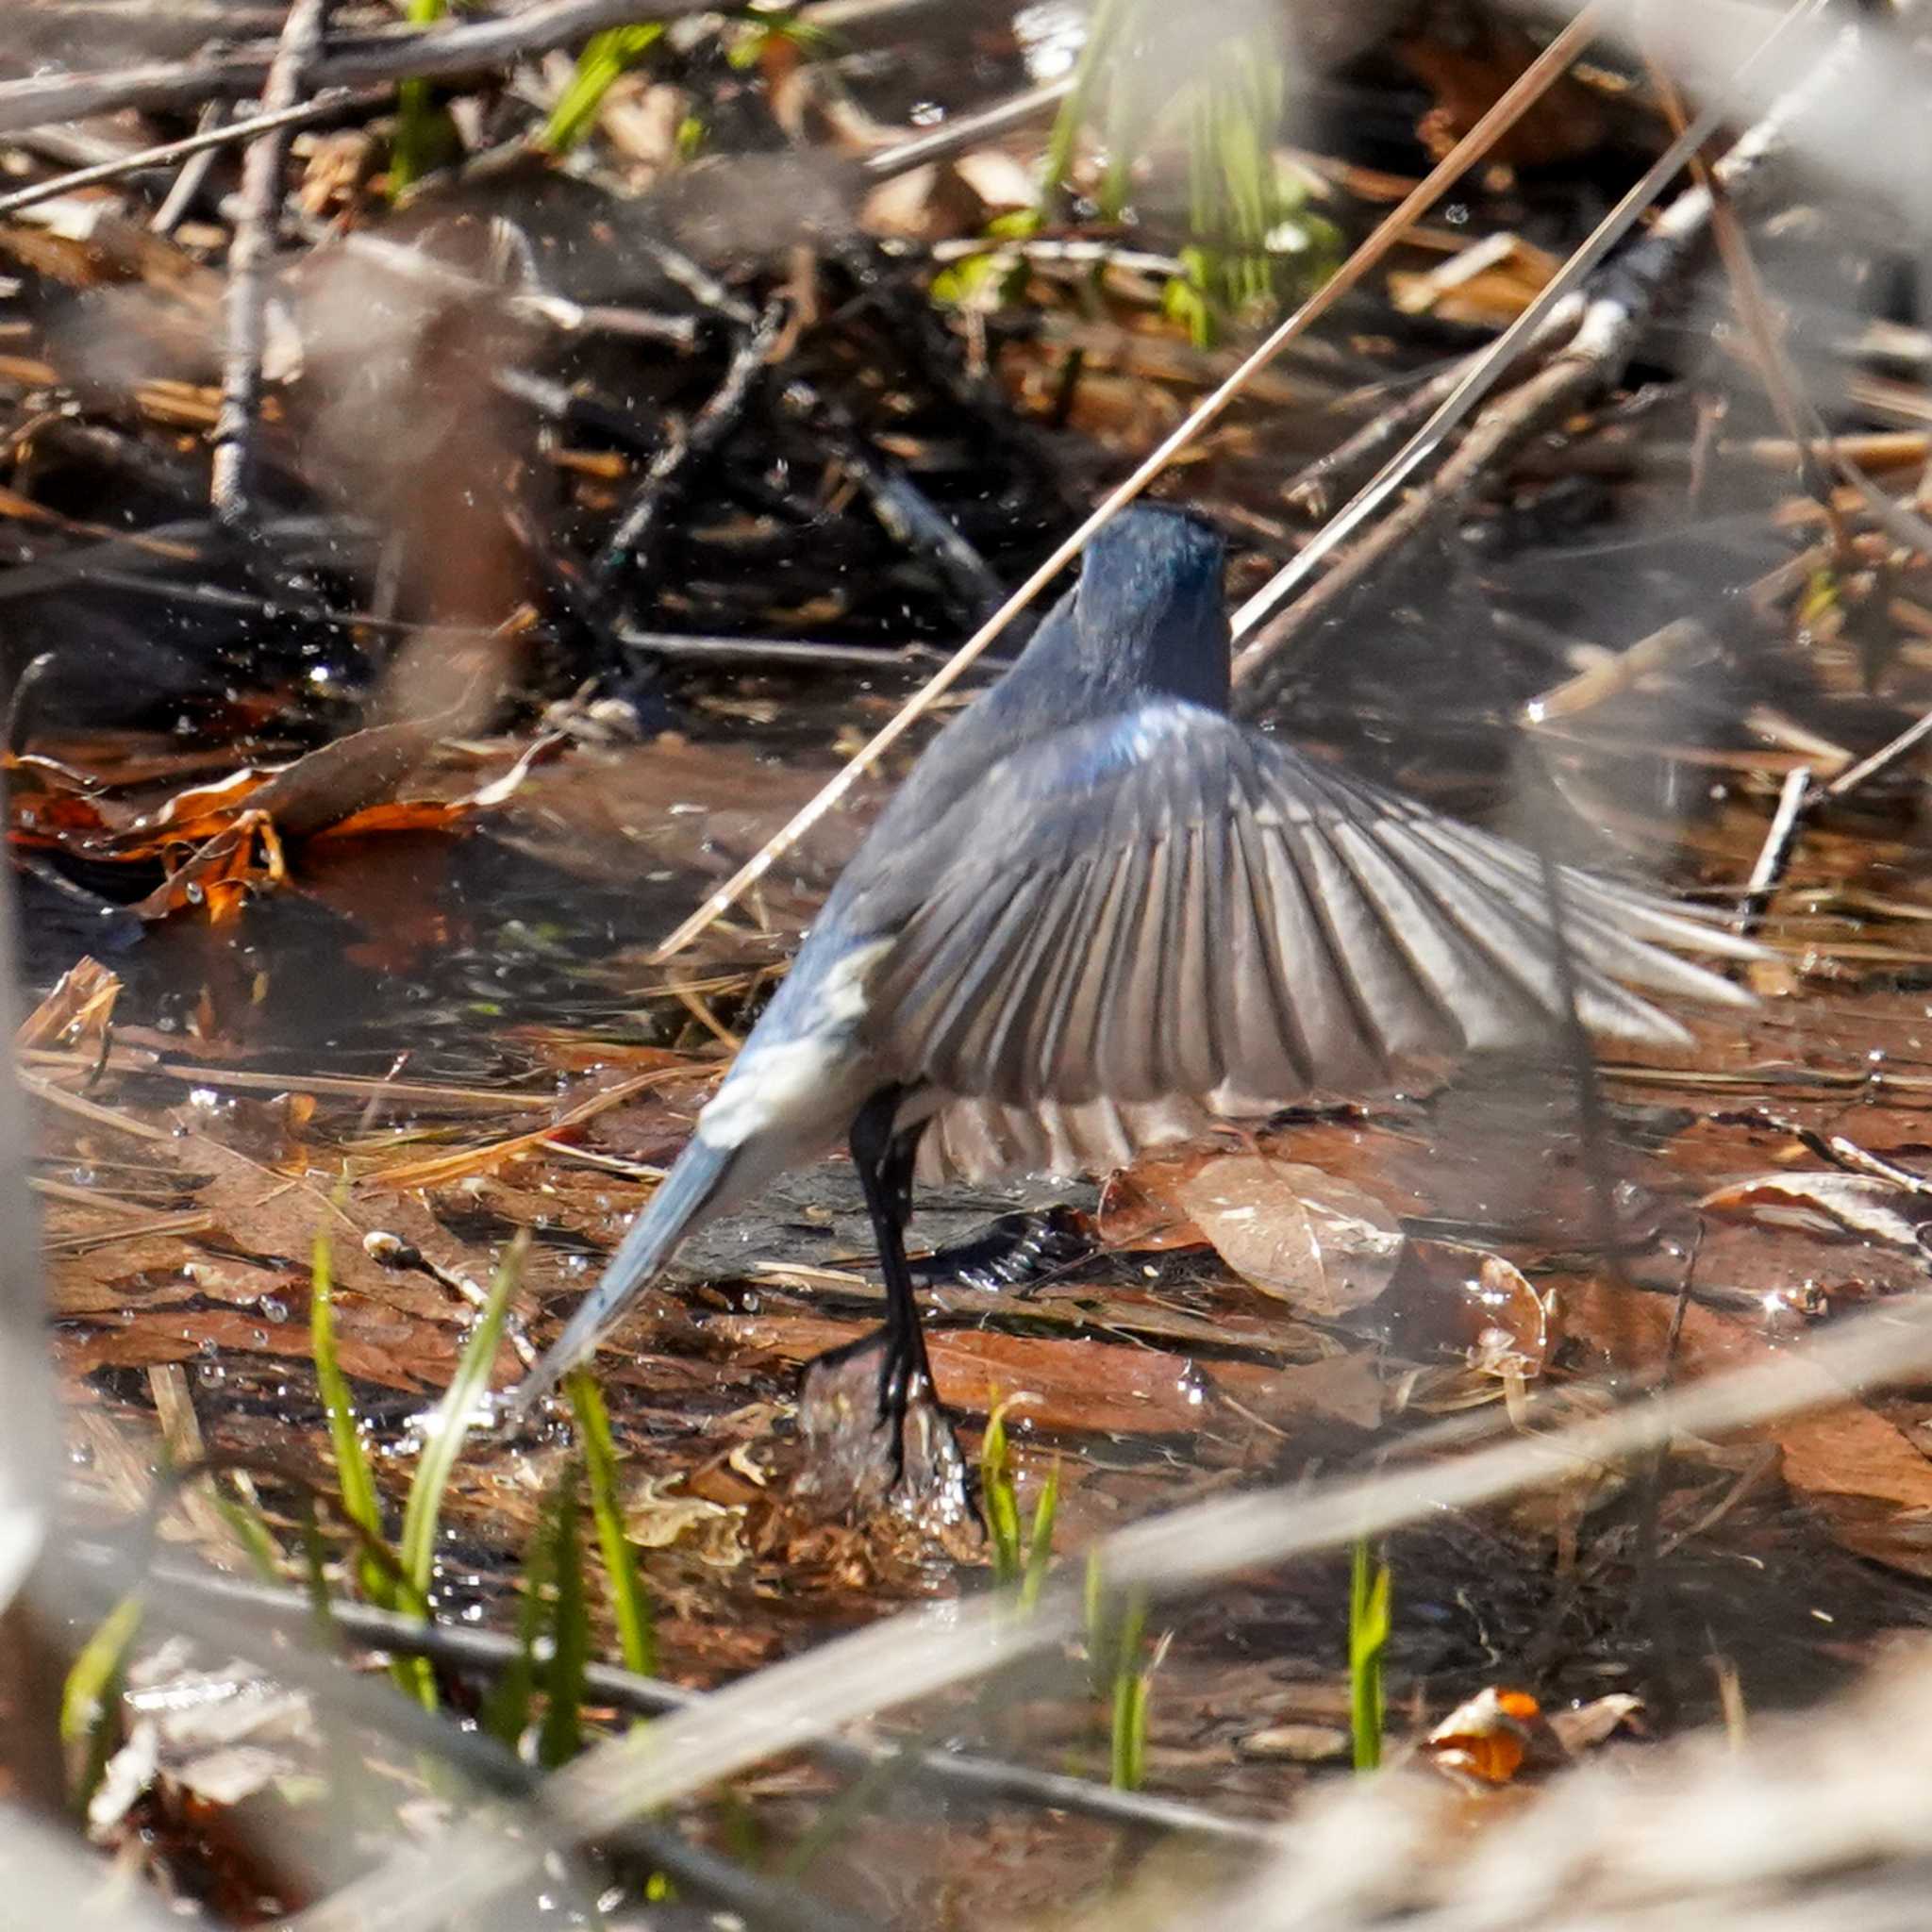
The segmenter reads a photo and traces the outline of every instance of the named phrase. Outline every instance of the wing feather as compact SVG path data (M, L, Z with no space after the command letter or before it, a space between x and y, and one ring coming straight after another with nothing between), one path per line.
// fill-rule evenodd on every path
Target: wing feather
M1098 1165L1212 1114L1219 1094L1278 1107L1315 1093L1371 1091L1406 1060L1527 1041L1565 1009L1541 861L1518 847L1315 764L1208 709L1161 699L1121 716L1069 727L1016 750L941 822L909 841L839 909L857 935L891 938L860 1023L868 1047L898 1080L940 1094L932 1158L956 1173L991 1173L999 1164ZM1749 995L1666 947L1748 958L1758 949L1634 888L1564 871L1562 898L1578 1013L1597 1032L1668 1041L1681 1031L1643 992L1738 1002Z

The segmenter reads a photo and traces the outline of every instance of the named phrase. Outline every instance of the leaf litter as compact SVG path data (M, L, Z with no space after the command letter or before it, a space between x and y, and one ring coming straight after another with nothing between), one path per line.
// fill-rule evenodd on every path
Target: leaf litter
M614 746L541 730L489 746L414 724L366 724L313 750L317 719L273 689L229 694L225 731L254 750L184 753L171 739L42 734L9 758L14 855L134 912L146 936L58 987L26 1027L62 1364L73 1388L77 1481L108 1517L136 1510L152 1463L139 1435L162 1373L189 1391L211 1444L272 1453L325 1483L327 1425L307 1360L310 1241L329 1225L339 1268L339 1343L393 1510L415 1461L410 1424L446 1385L489 1274L518 1228L537 1237L493 1379L515 1374L518 1337L549 1335L664 1163L858 824L839 818L675 978L638 965L645 944L813 791L832 751L883 713L879 690L801 705L795 688L751 672L710 681L691 711L739 731L721 742L664 731ZM1818 1170L1803 1135L1842 1132L1907 1172L1926 1155L1925 831L1897 791L1813 822L1770 908L1766 1007L1741 1025L1696 1024L1692 1049L1608 1069L1617 1267L1588 1260L1592 1175L1560 1068L1521 1069L1142 1160L1079 1207L1089 1252L1004 1293L932 1287L941 1391L974 1424L1016 1388L1035 1396L1011 1424L1024 1481L1063 1467L1060 1561L1099 1527L1224 1487L1557 1424L1605 1395L1763 1358L1840 1309L1923 1286L1920 1189L1894 1174ZM1664 1554L1647 1580L1768 1700L1829 1675L1925 1610L1902 1577L1924 1574L1932 1407L1918 1391L1863 1403L1822 1384L1816 1411L1740 1445L1678 1441L1657 1469L1584 1471L1545 1510L1505 1511L1397 1539L1392 1675L1412 1736L1453 1699L1445 1750L1524 1727L1595 1734L1632 1707L1607 1680L1665 1679L1693 1712L1712 1695L1702 1661L1671 1660L1631 1609L1646 1534ZM671 1673L711 1682L906 1600L974 1582L880 1527L817 1521L799 1504L794 1367L876 1319L845 1198L765 1207L734 1232L736 1264L689 1268L646 1300L602 1368ZM1565 697L1540 724L1560 791L1631 850L1669 841L1714 883L1747 874L1777 782L1800 755L1826 773L1924 702L1922 641L1859 642L1860 573L1785 557L1752 597L1766 650L1606 651L1585 640L1524 652ZM1335 1735L1345 1579L1320 1563L1235 1584L1181 1620L1154 1703L1148 1761L1163 1787L1279 1816ZM219 285L192 249L103 208L77 227L0 229L22 269L114 304L140 375L37 328L8 383L95 383L130 420L199 433L218 407L206 348ZM1212 366L1160 328L1131 276L1113 266L1063 294L1036 280L1032 332L994 343L1011 391L1093 448L1140 448ZM793 447L706 501L658 614L742 630L855 622L868 594L907 622L899 560L767 585L771 506ZM1491 741L1467 737L1466 665L1396 610L1385 666L1309 685L1296 731L1470 802ZM455 1476L439 1585L450 1614L501 1610L566 1448L550 1425L528 1440L473 1437ZM1454 327L1516 314L1551 265L1510 219L1474 245L1430 234L1390 281L1395 302ZM1730 504L1764 458L1724 435L1644 467L1616 413L1524 459L1524 488L1560 495L1574 450L1680 525L1684 469ZM1282 456L1318 408L1224 435L1191 481L1280 547ZM1053 1827L1003 1816L954 1864L989 1866L1003 1906L1065 1903L1059 1868L1016 1890L1008 1874ZM1076 1698L960 1717L1104 1765L1107 1742ZM607 515L629 458L552 443L516 460L557 473L569 518ZM1602 136L1593 95L1524 128L1516 166ZM913 1894L953 1828L895 1824L887 1869ZM1437 54L1435 143L1496 90ZM63 543L108 542L110 528L8 492L0 511ZM948 450L909 402L878 442L943 476ZM805 531L841 542L850 476L827 472ZM267 412L281 457L299 471L298 383ZM348 1013L358 988L412 1007L385 1025ZM1324 395L1337 375L1297 366L1274 401ZM322 1019L302 1034L287 1019L307 961ZM197 567L198 543L142 538L148 561ZM891 362L861 338L839 353L891 383ZM1013 1204L976 1197L934 1206L955 1223ZM918 232L958 225L937 198L911 210ZM1345 379L1389 375L1350 342ZM745 752L769 726L799 758ZM279 324L276 384L303 349ZM289 1528L293 1498L268 1481L269 1510ZM1789 1123L1742 1115L1770 1092ZM233 953L194 949L215 919ZM1507 558L1482 589L1509 603ZM214 1524L171 1525L214 1548ZM325 190L355 205L354 168Z

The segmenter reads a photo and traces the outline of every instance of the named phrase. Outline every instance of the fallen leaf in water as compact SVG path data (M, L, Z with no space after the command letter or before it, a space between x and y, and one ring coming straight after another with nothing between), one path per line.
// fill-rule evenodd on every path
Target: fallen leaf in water
M1751 1219L1771 1224L1843 1233L1921 1254L1924 1253L1924 1229L1932 1221L1932 1191L1923 1191L1874 1175L1820 1171L1761 1174L1736 1180L1705 1195L1698 1205L1708 1212Z
M136 1228L123 1241L107 1239L82 1252L49 1258L49 1299L54 1314L63 1318L154 1308L203 1297L253 1307L287 1289L287 1274L281 1270L204 1256L179 1233L146 1234ZM211 1231L213 1224L203 1219L202 1229Z
M1239 1757L1258 1760L1284 1760L1310 1764L1347 1757L1350 1749L1349 1732L1333 1725L1303 1723L1273 1725L1235 1739L1234 1747Z
M127 1741L115 1755L89 1808L89 1824L98 1832L115 1824L155 1779L166 1780L211 1805L236 1807L310 1763L318 1738L308 1694L280 1686L239 1659L212 1673L185 1668L188 1645L178 1641L131 1666L123 1706L129 1722Z
M743 1542L744 1508L739 1505L724 1505L690 1494L666 1494L666 1490L682 1477L660 1478L645 1474L626 1493L622 1507L628 1540L648 1550L681 1545L712 1568L735 1568L747 1555Z
M1205 1237L1190 1217L1157 1186L1151 1186L1144 1174L1145 1163L1115 1174L1107 1181L1095 1221L1095 1236L1106 1248L1151 1253L1206 1245Z
M82 800L49 791L15 808L14 842L68 854L96 864L163 865L167 877L130 909L149 922L192 907L219 921L235 915L251 892L282 882L288 874L287 847L311 841L442 830L475 811L508 801L537 757L557 741L540 739L504 776L465 796L398 796L427 759L437 741L436 721L411 720L354 732L279 767L245 767L212 781L184 788L152 809L138 813L96 794Z
M1808 1409L1749 1433L1778 1444L1782 1475L1790 1491L1810 1502L1837 1538L1855 1552L1920 1575L1932 1575L1932 1463L1899 1428L1799 1354L1780 1348L1744 1321L1693 1302L1686 1306L1675 1362L1680 1380L1778 1359L1791 1376L1806 1379L1815 1399ZM1565 1336L1589 1351L1577 1366L1605 1373L1619 1359L1662 1362L1673 1307L1665 1297L1617 1291L1600 1283L1577 1282L1563 1289Z
M308 1361L312 1351L308 1321L272 1322L260 1314L230 1309L204 1310L155 1309L123 1319L96 1317L97 1326L83 1334L58 1334L55 1344L64 1372L79 1377L105 1368L146 1368L164 1363L207 1360L213 1364L225 1356L254 1354ZM432 1325L391 1319L355 1324L340 1313L338 1347L343 1370L352 1377L412 1393L446 1386L457 1358L457 1339L448 1331Z
M1622 1730L1638 1728L1633 1722L1643 1707L1642 1699L1631 1693L1612 1692L1565 1709L1546 1713L1548 1724L1567 1752L1574 1756L1599 1745Z
M1393 1214L1376 1198L1315 1168L1251 1154L1228 1154L1213 1158L1172 1184L1172 1198L1221 1256L1250 1285L1313 1316L1333 1318L1377 1299L1393 1275L1406 1240Z
M1161 1434L1198 1429L1210 1399L1208 1385L1197 1365L1186 1357L1101 1341L1016 1336L989 1331L932 1327L926 1337L941 1399L950 1409L985 1414L999 1397L1022 1387L1036 1396L1025 1411L1025 1423L1046 1428ZM806 1316L716 1316L704 1323L706 1332L729 1339L732 1348L762 1348L788 1362L800 1364L855 1340L861 1331L857 1325Z
M1280 1430L1316 1419L1327 1419L1366 1430L1376 1428L1382 1420L1385 1399L1383 1377L1373 1353L1357 1348L1316 1361L1274 1368L1264 1364L1216 1360L1201 1366L1213 1391L1229 1402L1230 1406Z
M1262 1363L1194 1360L1190 1357L1111 1340L1010 1335L991 1330L931 1327L926 1337L941 1400L950 1409L985 1414L993 1403L1020 1387L1030 1392L1024 1424L1047 1429L1140 1434L1186 1434L1198 1430L1224 1396L1242 1413L1280 1428L1321 1416L1369 1429L1382 1415L1382 1385L1373 1358L1359 1352L1281 1368ZM856 1325L809 1316L720 1315L704 1322L706 1334L728 1337L733 1348L761 1348L797 1365L856 1340Z
M1466 1701L1429 1732L1423 1747L1429 1763L1459 1780L1487 1786L1508 1783L1524 1769L1551 1770L1561 1764L1567 1756L1543 1716L1537 1700L1527 1692L1488 1687Z
M1540 1295L1521 1271L1499 1255L1463 1244L1431 1240L1410 1240L1380 1309L1391 1317L1397 1345L1415 1357L1433 1348L1461 1353L1474 1370L1495 1378L1538 1376L1546 1366L1553 1341L1552 1299Z

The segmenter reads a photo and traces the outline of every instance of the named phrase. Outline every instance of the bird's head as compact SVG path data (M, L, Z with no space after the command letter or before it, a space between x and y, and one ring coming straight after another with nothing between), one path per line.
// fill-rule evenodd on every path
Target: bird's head
M1090 671L1111 688L1174 695L1224 712L1229 699L1229 631L1222 588L1225 546L1216 530L1196 516L1164 507L1133 506L1120 513L1093 539L1086 553L1074 610L1080 657Z

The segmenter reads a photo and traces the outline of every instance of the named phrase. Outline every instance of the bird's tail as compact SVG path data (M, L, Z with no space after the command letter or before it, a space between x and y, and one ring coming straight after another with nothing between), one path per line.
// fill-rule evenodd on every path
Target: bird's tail
M603 1336L617 1323L631 1301L667 1264L678 1244L723 1194L740 1150L712 1143L694 1135L642 1212L633 1222L595 1289L581 1302L561 1336L505 1400L509 1413L522 1413L548 1394L572 1369L591 1355Z

